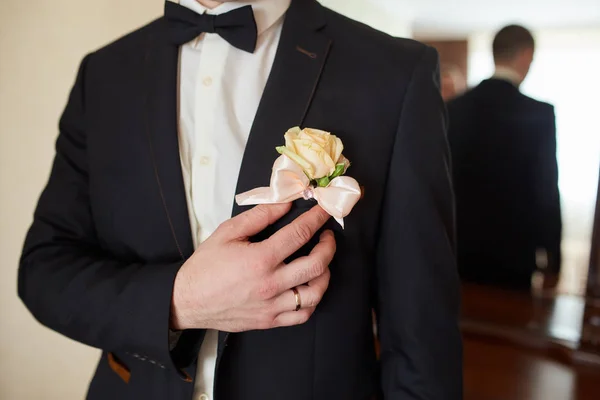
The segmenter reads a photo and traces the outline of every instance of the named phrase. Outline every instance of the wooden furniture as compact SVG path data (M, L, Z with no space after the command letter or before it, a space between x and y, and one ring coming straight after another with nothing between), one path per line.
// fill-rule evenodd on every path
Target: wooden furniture
M600 172L599 174L599 182L598 186L594 222L590 260L590 265L588 277L587 293L588 297L596 298L600 298Z
M600 369L583 366L573 366L564 364L538 354L529 352L517 347L507 344L490 342L466 337L464 341L464 400L598 400L600 391Z
M421 41L426 44L433 47L438 51L440 59L440 66L449 65L456 66L466 80L468 73L468 40L428 40L426 39Z
M464 340L464 366L465 400L494 400L498 399L523 400L590 400L598 398L600 391L600 354L580 345L583 315L586 308L586 298L567 295L532 296L528 294L469 284L464 284L463 289L463 310L461 324Z
M514 292L483 286L464 284L463 289L461 328L465 337L511 346L535 354L544 356L567 365L588 365L597 367L600 374L600 352L581 346L582 323L586 306L586 298L569 295L559 295L533 296L526 293Z
M582 349L589 352L594 352L600 354L600 173L599 180L594 221L588 278L587 287L587 299L583 321L581 344Z
M464 400L595 400L600 398L600 353L595 347L583 345L581 332L584 312L590 309L589 298L569 295L545 295L537 296L479 285L464 284L462 290L462 305L461 328L463 334L464 356ZM379 355L379 345L376 339L375 346Z

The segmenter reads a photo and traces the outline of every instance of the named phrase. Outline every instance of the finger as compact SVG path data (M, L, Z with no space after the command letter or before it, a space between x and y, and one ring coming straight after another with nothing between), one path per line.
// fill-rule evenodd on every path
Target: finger
M316 308L307 308L296 311L288 311L280 314L275 318L273 328L300 325L306 323L310 318L314 312Z
M285 203L283 204L277 204L259 205L251 209L240 214L221 225L215 234L220 235L226 240L246 239L259 233L289 212L292 203Z
M331 216L318 205L299 216L291 223L279 230L268 239L259 244L265 247L271 253L276 264L282 262L308 242L315 234L327 221Z
M334 236L332 232L328 230L321 234L319 243L314 247L309 255L304 257L299 258L286 265L279 267L273 274L274 281L278 283L280 292L307 283L322 275L327 271L336 251L336 244Z
M329 285L330 277L329 268L325 273L309 282L308 285L301 285L296 287L299 297L301 309L308 308L314 308L320 303ZM296 298L294 292L290 289L279 295L274 302L274 309L275 313L284 313L290 311L294 311L296 307Z

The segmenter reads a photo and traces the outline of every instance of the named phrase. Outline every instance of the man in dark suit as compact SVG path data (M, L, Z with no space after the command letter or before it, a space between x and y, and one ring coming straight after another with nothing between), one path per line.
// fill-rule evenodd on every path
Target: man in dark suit
M462 399L461 341L458 327L459 287L454 251L453 199L449 172L445 109L439 93L438 59L434 50L412 40L396 39L334 13L313 0L258 0L245 2L183 1L166 3L165 16L84 58L61 122L52 174L39 202L24 248L19 273L19 294L33 315L43 324L75 340L104 350L88 393L89 399L174 399L227 400L436 399ZM298 125L332 131L344 141L344 153L352 162L351 175L365 187L364 197L345 220L344 229L311 201L300 200L288 205L258 206L247 211L232 203L234 195L269 183L271 169L287 128ZM373 343L372 309L376 310L382 355L377 359Z
M534 38L526 28L512 25L499 31L493 42L493 51L496 70L494 76L448 104L450 124L449 132L457 208L458 266L463 280L526 290L530 288L533 273L539 268L545 273L545 284L550 287L556 284L560 266L561 221L556 152L555 116L552 105L537 101L521 93L518 88L527 75L534 54Z

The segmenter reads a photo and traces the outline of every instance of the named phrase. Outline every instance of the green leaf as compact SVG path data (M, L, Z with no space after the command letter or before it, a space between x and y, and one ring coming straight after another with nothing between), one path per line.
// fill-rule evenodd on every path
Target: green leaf
M330 175L329 179L332 180L337 177L342 175L344 171L345 166L342 162L341 164L337 164L335 169L332 175Z
M293 152L289 150L286 146L280 146L276 148L277 152L288 157L302 168L311 180L310 174L313 169L310 163L303 159Z
M322 178L316 179L317 185L320 187L326 187L328 186L330 182L330 178L328 177L324 177Z
M285 154L287 149L286 146L278 146L277 148L276 146L276 150L279 154L283 155Z

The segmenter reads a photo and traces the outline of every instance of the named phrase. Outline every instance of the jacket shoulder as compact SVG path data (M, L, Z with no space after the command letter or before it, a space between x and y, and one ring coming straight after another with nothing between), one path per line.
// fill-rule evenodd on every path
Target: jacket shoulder
M554 114L554 107L552 104L538 100L521 93L524 102L532 109L542 114Z
M395 37L362 23L340 14L326 7L322 7L328 23L326 29L327 34L331 36L335 47L342 46L350 49L357 57L370 57L373 59L385 59L385 64L394 63L412 66L423 57L427 49L432 50L434 49L422 43L412 39Z
M477 95L477 87L469 89L465 92L450 100L446 104L447 108L450 113L456 113L471 107L472 105L477 103L476 99Z
M158 18L141 27L134 30L101 47L92 53L95 58L105 56L123 55L138 52L142 52L147 41L151 39L153 35L159 33L163 22L163 18Z

